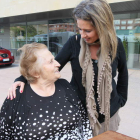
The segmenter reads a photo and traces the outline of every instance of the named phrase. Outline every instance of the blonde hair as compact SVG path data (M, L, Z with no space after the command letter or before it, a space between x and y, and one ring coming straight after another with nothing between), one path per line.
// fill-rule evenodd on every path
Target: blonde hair
M30 83L36 82L37 79L36 74L39 74L40 72L39 64L37 60L38 59L37 56L36 52L43 49L47 49L47 46L43 44L34 42L34 43L29 44L25 44L23 47L18 49L18 51L22 51L20 58L20 72L29 82Z
M85 20L87 21L91 21L94 27L95 27L100 40L101 46L101 52L105 57L108 53L108 51L110 52L112 57L112 62L116 56L117 48L117 43L118 45L116 33L114 27L113 19L113 14L109 5L105 0L85 0L81 2L73 11L74 16L76 20L79 19Z

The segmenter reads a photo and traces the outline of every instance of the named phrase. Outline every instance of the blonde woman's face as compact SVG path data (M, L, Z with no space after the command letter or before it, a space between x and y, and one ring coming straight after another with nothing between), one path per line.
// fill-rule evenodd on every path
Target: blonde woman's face
M93 43L94 42L99 38L95 28L91 23L92 22L80 19L77 19L77 25L79 29L79 31L81 35L81 36L85 41L85 42L89 43Z

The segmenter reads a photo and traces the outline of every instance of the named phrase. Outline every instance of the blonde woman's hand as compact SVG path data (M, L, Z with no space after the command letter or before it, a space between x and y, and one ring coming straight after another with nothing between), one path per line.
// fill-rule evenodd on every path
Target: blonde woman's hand
M19 92L22 93L24 89L25 83L20 81L16 81L18 82L13 83L11 87L10 87L8 92L7 99L11 99L11 100L15 98L16 96L16 89L19 85L20 87Z

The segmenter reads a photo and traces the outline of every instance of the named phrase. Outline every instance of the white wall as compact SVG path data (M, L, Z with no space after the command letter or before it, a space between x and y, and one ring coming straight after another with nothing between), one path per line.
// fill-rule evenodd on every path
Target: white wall
M57 10L64 9L73 8L82 0L0 0L0 18L4 17L8 17L12 16L28 14L42 12ZM110 3L118 2L129 1L133 1L131 0L106 0Z

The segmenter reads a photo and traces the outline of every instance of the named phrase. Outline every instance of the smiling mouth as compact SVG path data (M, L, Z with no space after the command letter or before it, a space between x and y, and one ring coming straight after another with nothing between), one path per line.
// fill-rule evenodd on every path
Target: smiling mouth
M90 39L85 39L83 40L88 41Z
M59 72L59 70L54 71L57 72Z

